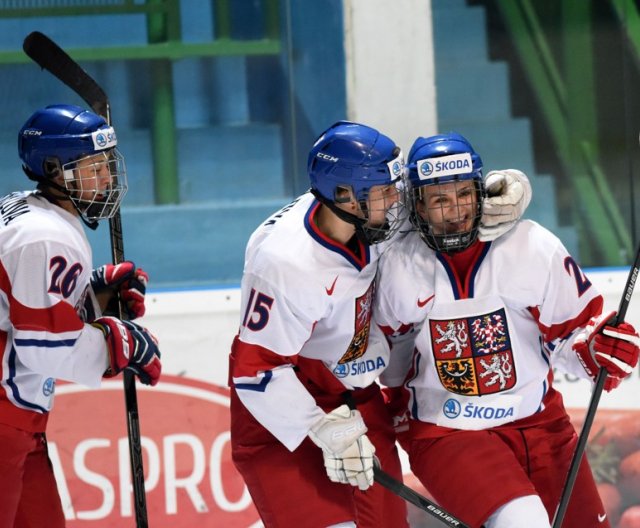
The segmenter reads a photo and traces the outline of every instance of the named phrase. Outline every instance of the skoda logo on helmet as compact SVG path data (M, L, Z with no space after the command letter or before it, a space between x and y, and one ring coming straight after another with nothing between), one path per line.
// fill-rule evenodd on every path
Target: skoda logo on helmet
M97 145L101 147L105 147L107 145L108 141L106 135L102 133L98 133L96 136L95 140Z
M93 142L94 150L104 150L113 147L117 146L117 140L115 132L112 127L108 127L97 130L91 133L92 140Z
M401 150L396 148L393 153L396 157L386 163L388 169L393 178L397 179L401 177L404 171L404 160L403 155Z
M433 172L433 167L432 163L428 161L420 165L420 171L423 176L430 176Z

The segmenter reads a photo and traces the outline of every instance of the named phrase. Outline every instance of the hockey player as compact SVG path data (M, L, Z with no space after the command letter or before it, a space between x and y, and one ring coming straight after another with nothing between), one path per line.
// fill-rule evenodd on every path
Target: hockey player
M114 376L126 368L132 369L143 383L154 385L158 380L161 368L155 337L137 324L100 313L119 290L131 318L143 315L146 274L129 261L118 266L106 265L92 271L92 252L80 221L94 228L99 220L110 217L116 212L127 189L124 161L116 147L115 131L100 116L76 106L53 105L34 112L19 132L18 149L25 173L38 184L35 191L14 192L0 200L0 494L0 528L42 527L61 528L66 524L46 446L45 429L53 401L56 378L98 388L102 377Z
M307 159L311 190L266 220L251 236L246 251L242 290L240 329L230 355L232 459L245 480L265 527L395 527L406 526L406 507L402 500L372 481L374 451L384 471L401 480L402 474L392 426L376 379L388 364L389 353L380 349L386 338L371 322L371 308L374 301L377 260L406 217L397 186L405 167L402 153L391 139L366 125L340 121L324 132L314 144ZM530 196L526 177L502 178L502 195L493 199L488 229L492 238L509 228L522 213Z
M607 324L613 314L602 314L603 299L557 237L533 221L524 220L494 242L483 242L477 239L484 190L481 158L463 136L454 133L416 139L408 158L407 200L415 230L390 248L380 260L375 320L392 340L391 362L380 381L391 387L401 386L408 403L408 431L401 433L402 445L407 449L412 471L445 509L473 528L548 528L557 506L577 440L560 395L552 385L554 365L580 377L593 378L601 367L607 370L606 390L611 390L629 375L638 362L638 336L632 325L623 322L615 328ZM564 525L570 527L609 526L586 458L579 471Z

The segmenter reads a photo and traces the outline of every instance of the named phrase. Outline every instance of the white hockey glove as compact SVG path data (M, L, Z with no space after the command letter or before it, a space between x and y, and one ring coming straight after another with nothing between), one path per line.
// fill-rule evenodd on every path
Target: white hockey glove
M357 486L360 490L367 490L374 482L373 463L375 448L366 435L367 428L358 410L352 410L346 405L342 405L328 414L312 427L309 436L312 441L322 449L325 467L330 480L336 482Z
M490 171L485 178L485 188L488 194L483 203L483 210L479 232L479 241L492 241L509 231L523 215L531 200L532 194L531 186L527 177L523 172L513 169L506 169L498 171Z

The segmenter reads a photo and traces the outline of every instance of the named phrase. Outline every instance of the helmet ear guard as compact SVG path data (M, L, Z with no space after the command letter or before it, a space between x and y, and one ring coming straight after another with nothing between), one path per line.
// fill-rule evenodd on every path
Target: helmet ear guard
M334 192L334 196L333 201L336 203L348 203L354 199L354 194L355 194L351 188L346 186L336 186Z
M51 157L47 157L43 163L43 173L46 178L51 179L56 177L63 172L58 158Z

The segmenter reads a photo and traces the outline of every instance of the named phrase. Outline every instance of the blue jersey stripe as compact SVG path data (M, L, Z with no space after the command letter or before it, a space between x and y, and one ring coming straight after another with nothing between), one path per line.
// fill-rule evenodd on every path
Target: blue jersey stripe
M21 346L31 346L47 348L67 347L71 347L75 345L76 339L55 340L37 339L15 339L14 341L16 345Z
M9 376L6 381L8 386L10 387L15 401L24 407L44 413L48 413L48 410L36 404L29 402L22 398L18 388L14 381L16 373L16 367L15 363L16 359L16 352L14 347L12 346L9 356Z
M237 390L250 390L260 392L264 392L273 375L272 371L266 371L262 380L258 383L239 383L234 385Z

